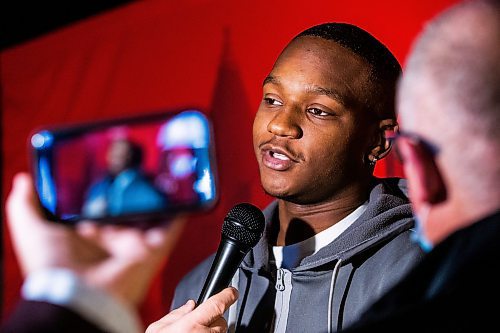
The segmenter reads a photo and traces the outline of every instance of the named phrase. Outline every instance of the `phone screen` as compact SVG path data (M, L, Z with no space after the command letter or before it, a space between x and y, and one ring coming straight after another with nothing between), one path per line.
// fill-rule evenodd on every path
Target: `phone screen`
M43 209L52 220L71 222L86 219L115 222L153 219L184 210L210 209L217 201L217 184L212 129L208 118L197 109L173 112L55 129L42 129L31 136L30 146L36 190Z

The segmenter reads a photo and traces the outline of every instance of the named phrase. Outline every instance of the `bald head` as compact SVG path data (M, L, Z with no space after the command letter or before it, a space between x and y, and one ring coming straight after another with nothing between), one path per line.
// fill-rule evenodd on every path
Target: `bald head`
M498 200L500 191L500 1L467 1L455 6L441 15L426 27L414 46L398 90L398 104L402 125L405 130L414 132L422 136L439 147L440 151L437 161L447 182L467 196L474 197L478 200Z

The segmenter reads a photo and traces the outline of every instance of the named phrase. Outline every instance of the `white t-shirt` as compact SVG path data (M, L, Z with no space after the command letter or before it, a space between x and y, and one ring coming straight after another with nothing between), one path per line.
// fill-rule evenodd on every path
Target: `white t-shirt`
M334 240L362 215L367 208L368 203L365 203L359 207L347 216L335 224L312 237L300 242L286 246L274 246L272 250L273 250L276 266L278 268L284 268L288 269L296 267L300 262L304 258L314 254Z

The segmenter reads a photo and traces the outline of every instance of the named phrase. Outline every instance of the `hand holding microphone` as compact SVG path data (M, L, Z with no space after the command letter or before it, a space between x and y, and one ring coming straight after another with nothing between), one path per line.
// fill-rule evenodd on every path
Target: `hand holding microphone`
M246 202L233 207L226 216L223 223L221 241L204 286L200 294L197 304L190 300L184 305L174 310L148 327L146 333L189 332L197 333L220 332L227 332L227 323L223 316L224 312L237 300L238 294L236 289L228 287L235 273L246 254L257 244L263 233L265 222L264 214L256 207Z
M159 320L153 323L147 328L146 333L176 333L180 332L185 333L220 333L227 332L228 328L227 323L223 316L224 312L235 302L238 296L236 289L232 288L225 288L219 293L213 296L199 306L195 308L196 304L193 300L189 300L186 304L174 310Z

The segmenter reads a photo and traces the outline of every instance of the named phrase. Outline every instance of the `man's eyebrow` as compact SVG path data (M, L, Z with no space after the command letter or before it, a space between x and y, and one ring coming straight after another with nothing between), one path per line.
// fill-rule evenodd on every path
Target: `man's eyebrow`
M264 79L263 84L263 86L269 83L278 84L280 83L279 79L273 76L269 75Z
M316 85L312 85L307 88L307 93L312 93L318 95L325 95L333 99L343 105L347 107L353 102L348 100L350 99L335 90L322 87ZM263 80L263 86L269 83L274 84L281 85L281 82L278 77L273 76L269 75Z
M348 101L345 96L334 90L318 86L313 86L308 87L307 91L318 95L325 95L335 100L345 106L348 106Z

